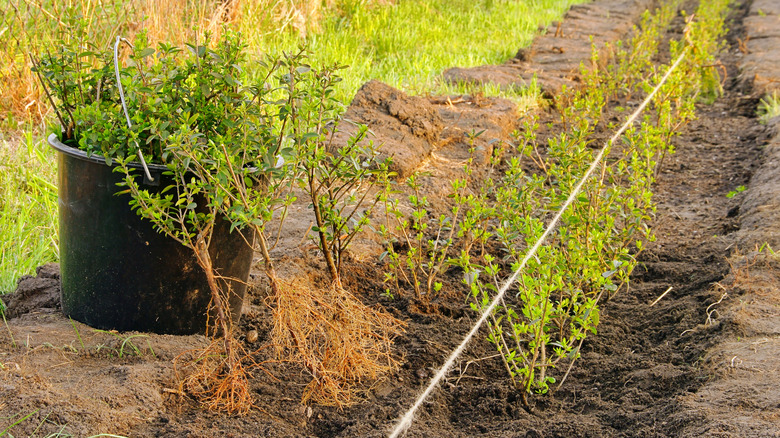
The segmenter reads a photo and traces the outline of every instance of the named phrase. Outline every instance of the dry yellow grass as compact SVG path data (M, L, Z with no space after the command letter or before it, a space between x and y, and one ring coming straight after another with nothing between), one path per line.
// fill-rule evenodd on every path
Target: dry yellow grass
M101 0L0 0L0 129L8 129L11 121L39 123L50 109L31 69L29 54L47 50L65 25L63 19L68 8L72 8L89 22L88 32L98 46L106 46L118 34L131 39L141 29L146 30L151 44L163 41L181 44L198 39L198 33L210 32L218 37L224 24L243 22L243 28L252 29L259 34L287 31L293 31L303 36L319 30L324 11L339 6L335 0L179 0L127 0L123 2L108 2Z

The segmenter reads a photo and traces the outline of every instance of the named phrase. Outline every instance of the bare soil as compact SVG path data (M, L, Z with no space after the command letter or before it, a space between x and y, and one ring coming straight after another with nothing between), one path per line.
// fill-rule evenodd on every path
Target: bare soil
M699 105L699 118L686 127L676 142L676 153L666 158L656 186L657 213L652 223L657 239L641 255L630 286L603 304L599 334L584 341L582 355L560 390L533 398L531 411L524 409L491 345L481 336L472 343L443 383L425 403L407 437L733 436L780 437L780 259L759 247L765 243L780 251L780 141L771 126L759 125L754 113L759 96L744 73L744 18L754 16L749 0L733 10L728 46L721 59L726 69L725 93L712 105ZM16 293L2 298L9 306L8 321L0 330L0 435L27 436L112 434L151 437L339 437L384 436L475 321L457 277L448 278L446 287L456 291L428 306L406 296L384 298L376 241L365 237L349 264L345 285L368 304L382 307L409 325L395 343L402 365L398 371L368 385L363 401L346 408L300 405L301 394L309 378L302 369L272 361L251 382L257 408L243 417L206 412L180 391L173 360L182 353L207 344L204 337L101 332L65 318L58 309L58 266L43 266L36 277L22 278ZM425 191L439 195L464 158L469 130L489 130L479 141L486 157L494 139L505 140L515 125L512 102L475 96L413 97L379 83L367 83L347 114L355 120L374 120L376 140L384 143L385 153L404 157L402 173L422 168L431 172ZM257 272L239 325L245 346L261 361L274 357L264 346L271 328L264 281ZM302 273L316 280L316 255L301 237L310 223L303 206L293 210L293 231L286 231L274 253L284 273ZM634 2L597 2L596 7L624 7L626 17L635 17ZM259 339L251 344L243 336L256 329ZM749 189L730 198L726 195L744 184ZM556 120L551 112L542 114L542 122ZM579 20L590 20L589 15L572 13ZM585 21L577 26L593 31Z

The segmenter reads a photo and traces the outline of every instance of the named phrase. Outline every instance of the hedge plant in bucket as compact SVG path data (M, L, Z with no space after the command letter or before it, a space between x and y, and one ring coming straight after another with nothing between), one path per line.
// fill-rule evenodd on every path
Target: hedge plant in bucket
M247 411L251 405L243 353L231 330L239 311L254 240L262 256L275 307L273 342L282 359L303 365L314 376L302 399L339 404L349 403L353 385L395 366L389 347L402 324L389 315L365 306L335 281L334 287L318 287L300 279L282 280L276 276L265 226L274 216L281 224L299 186L348 189L350 196L345 201L313 192L313 202L323 202L330 217L325 225L335 237L359 232L367 219L354 219L366 195L357 194L386 179L386 165L376 164L373 148L355 147L365 134L364 127L344 146L332 143L342 112L332 97L336 66L317 70L305 64L306 50L256 62L259 79L247 86L242 83L243 47L239 35L227 31L215 45L209 38L183 48L162 44L152 50L141 33L132 44L118 40L104 52L92 47L76 21L73 34L59 50L35 60L35 68L60 121L62 133L50 136L50 143L60 151L61 228L71 226L81 231L76 236L109 235L107 242L86 245L61 230L61 258L64 303L68 303L66 278L91 279L91 290L107 282L109 290L127 283L173 282L194 268L185 264L156 275L136 272L138 262L153 270L181 259L191 259L203 278L198 284L156 285L150 289L164 289L164 295L206 296L199 313L210 324L211 345L184 361L190 372L183 385L211 408L231 412ZM154 322L167 319L166 312L182 313L182 300L150 305L144 303L145 295L125 291L116 295L123 302L108 319L112 328L140 330L145 327L116 327L114 322L130 309L152 314ZM138 223L116 225L116 214L107 215L104 208L84 209L83 192L91 191L66 179L71 175L89 175L98 163L102 173L92 184L108 194L101 199L127 212L121 219ZM77 259L86 258L91 261L80 265L100 264L114 276L106 281L104 272L68 274ZM351 315L343 325L322 323L322 308ZM162 235L171 254L150 257L145 250L162 244L154 239ZM115 250L127 235L134 238L138 248ZM92 307L101 300L94 294L81 301ZM336 247L336 255L342 255L348 243ZM120 48L124 48L127 59L120 62ZM80 212L76 220L65 216ZM341 169L347 161L355 166ZM96 233L91 227L106 227Z
M275 204L284 202L278 194L292 168L292 149L286 146L278 106L261 104L278 91L264 85L277 68L273 62L258 86L242 85L244 54L240 35L227 31L215 45L207 34L203 40L182 48L161 43L156 50L148 46L143 32L132 43L118 39L113 46L102 51L90 44L76 19L75 31L60 47L33 62L61 125L61 134L48 137L51 144L58 149L63 307L67 315L101 328L156 331L181 334L206 331L215 341L194 360L200 365L189 381L213 408L231 411L247 410L250 406L240 346L235 342L232 329L239 314L252 257L255 233L271 216ZM183 314L192 316L191 320L170 324ZM120 60L120 49L130 50L125 61Z

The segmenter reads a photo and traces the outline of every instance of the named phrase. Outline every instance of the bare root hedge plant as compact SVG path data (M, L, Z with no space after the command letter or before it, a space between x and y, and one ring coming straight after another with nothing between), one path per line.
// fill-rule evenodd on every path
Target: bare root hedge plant
M359 146L365 127L345 145L334 145L331 137L338 127L342 109L332 97L337 67L317 70L306 64L306 50L257 60L255 80L242 71L247 62L241 35L224 29L218 42L206 34L204 39L181 47L164 43L151 48L143 32L130 45L126 67L116 63L116 54L90 43L85 21L74 18L75 37L62 38L62 46L36 61L36 70L61 121L63 141L92 154L100 154L124 176L122 187L131 197L130 206L159 231L190 249L206 275L211 295L208 346L181 357L177 368L187 371L182 387L212 410L246 413L252 406L249 382L253 368L261 367L236 339L234 323L228 306L233 278L223 278L214 267L212 238L215 228L226 225L262 254L274 304L276 347L281 359L301 364L313 377L303 399L342 405L353 400L356 386L396 366L390 347L402 324L387 313L368 307L341 286L338 268L352 237L367 224L368 214L363 207L373 185L384 178L387 164L377 163L371 148ZM328 261L333 287L317 287L298 281L284 281L277 276L271 253L272 230L267 225L276 218L283 227L285 213L296 197L294 187L310 187L322 252ZM148 191L141 183L145 174L133 164L137 156L166 166L170 183L159 191ZM118 95L118 76L125 96ZM125 107L132 123L124 121Z

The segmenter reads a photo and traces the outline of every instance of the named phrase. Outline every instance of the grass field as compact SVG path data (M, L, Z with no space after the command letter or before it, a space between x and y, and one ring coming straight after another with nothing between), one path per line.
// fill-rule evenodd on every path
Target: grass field
M340 97L347 102L363 83L371 79L378 79L395 87L416 93L436 92L439 85L437 77L444 69L455 66L466 67L501 62L514 56L518 49L530 44L540 24L545 24L558 17L572 4L582 2L570 0L511 1L503 0L414 0L399 1L395 4L366 6L366 1L352 1L322 21L322 32L310 35L306 40L314 62L320 64L340 64L349 66L340 89ZM272 51L289 50L300 42L298 35L288 32L273 34L258 34L252 32L254 16L238 24L249 40L250 47Z
M394 2L383 0L260 0L219 2L212 0L130 0L106 4L90 0L0 0L0 251L0 294L12 291L18 276L33 273L35 266L58 258L54 153L44 143L45 124L51 121L50 110L29 68L29 53L37 53L55 47L55 41L68 32L63 19L69 8L86 20L92 40L105 47L118 34L129 37L146 28L152 41L192 41L203 29L218 32L223 24L243 31L251 55L293 50L304 43L310 51L312 63L316 65L340 64L349 67L341 72L344 79L337 91L339 99L347 103L362 84L371 79L377 79L412 93L445 93L475 91L441 84L436 80L443 69L454 66L464 67L505 61L532 40L538 28L561 16L570 5L584 0L545 0L523 1L501 0L401 0ZM491 95L502 94L498 89L477 90Z
M35 140L32 131L28 131L12 140L0 138L0 292L7 292L13 290L17 278L22 275L34 273L35 267L44 263L57 260L58 251L57 230L57 194L55 184L56 170L53 153L43 146L39 140Z

